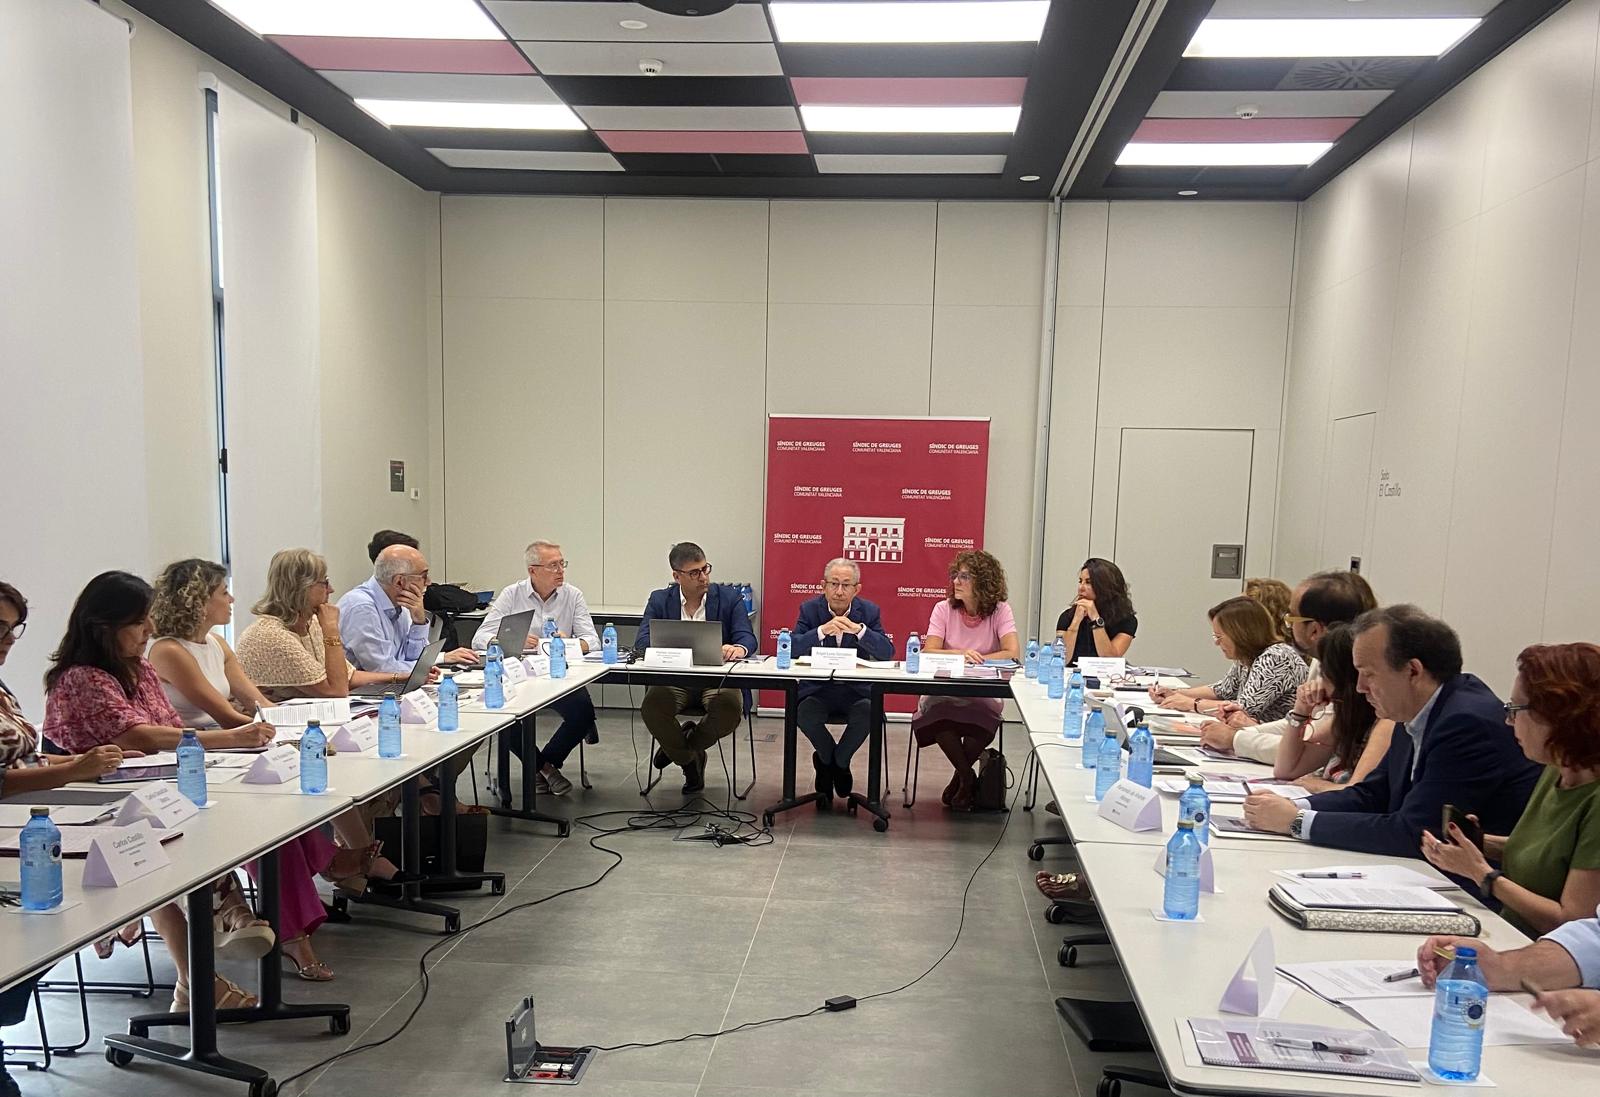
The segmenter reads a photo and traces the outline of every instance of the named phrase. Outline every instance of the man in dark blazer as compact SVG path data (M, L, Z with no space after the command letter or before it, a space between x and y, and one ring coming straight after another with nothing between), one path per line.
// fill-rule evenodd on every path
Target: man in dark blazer
M806 682L799 687L798 726L814 746L813 762L816 773L815 790L824 797L823 805L829 804L835 790L841 797L849 795L852 787L850 759L870 733L870 692L867 686L836 682ZM856 648L863 659L884 660L893 658L893 645L883 629L878 605L859 597L860 573L857 563L837 557L824 568L823 593L801 604L792 636L792 653L797 657L810 654L817 647ZM836 743L827 726L829 719L845 722L844 733Z
M1292 800L1269 794L1252 794L1245 803L1245 819L1259 829L1284 833L1313 844L1390 856L1419 857L1424 831L1438 831L1445 803L1478 816L1486 833L1509 834L1520 817L1542 768L1524 756L1506 722L1503 703L1478 677L1463 673L1459 638L1449 626L1409 604L1370 610L1354 621L1353 660L1358 672L1358 690L1370 700L1378 717L1397 722L1385 760L1363 781L1348 787Z
M707 748L737 729L742 718L743 693L736 689L688 689L655 685L647 691L641 705L641 717L659 746L653 762L658 769L676 763L685 771L684 794L702 791ZM738 586L710 582L711 568L701 547L687 541L671 546L668 559L675 585L651 592L637 634L636 649L648 648L650 623L654 619L722 622L723 658L734 662L756 651L758 644ZM697 721L680 722L680 714L689 707L699 707L707 714Z

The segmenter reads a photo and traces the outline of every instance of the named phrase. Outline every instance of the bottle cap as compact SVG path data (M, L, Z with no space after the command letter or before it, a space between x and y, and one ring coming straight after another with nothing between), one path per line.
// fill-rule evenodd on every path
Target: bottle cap
M1475 947L1463 946L1455 946L1455 959L1460 960L1464 959L1471 960L1476 960L1477 956L1477 951Z
M392 700L397 699L396 693L392 690L387 690L383 695L385 700Z
M1181 830L1192 830L1195 826L1193 819L1180 819L1177 823L1178 828Z
M452 669L445 669L442 673L443 677L447 679L453 678L455 671Z
M1188 776L1188 783L1192 786L1203 787L1205 779L1200 773L1190 773Z
M43 817L48 818L51 809L47 806L33 806L30 810L30 817L37 818Z
M307 722L307 728L316 727L320 729L320 720L317 718L310 718Z

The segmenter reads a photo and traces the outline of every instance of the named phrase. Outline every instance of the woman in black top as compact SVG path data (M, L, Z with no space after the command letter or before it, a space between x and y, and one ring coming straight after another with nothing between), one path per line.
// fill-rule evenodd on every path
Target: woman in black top
M1099 558L1090 558L1084 562L1079 572L1077 598L1058 618L1057 634L1063 639L1070 663L1081 657L1124 657L1132 643L1138 623L1123 574L1114 562Z

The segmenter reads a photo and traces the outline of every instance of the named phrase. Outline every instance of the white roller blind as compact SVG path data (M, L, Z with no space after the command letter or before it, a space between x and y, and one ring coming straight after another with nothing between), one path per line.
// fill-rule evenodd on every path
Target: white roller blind
M18 587L30 601L29 630L0 671L34 721L43 720L41 676L77 593L91 576L110 567L148 573L145 423L137 273L128 25L84 0L5 0L0 5L0 425L0 577Z
M315 143L311 134L222 84L218 89L217 160L221 213L226 439L229 457L228 504L233 587L237 595L236 628L250 621L249 608L264 589L267 562L278 549L303 546L322 552L321 491L321 391L318 358L318 290Z

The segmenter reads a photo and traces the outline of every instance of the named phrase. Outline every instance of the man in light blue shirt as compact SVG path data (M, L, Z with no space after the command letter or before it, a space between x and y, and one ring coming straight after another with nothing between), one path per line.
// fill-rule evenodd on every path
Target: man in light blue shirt
M404 675L409 674L428 643L428 625L422 597L429 581L428 562L419 550L398 543L381 551L375 561L373 577L349 591L339 601L340 631L346 655L358 670ZM445 655L446 660L476 662L470 651L459 650Z
M1600 1047L1600 908L1595 917L1566 922L1532 944L1516 950L1498 951L1475 939L1449 936L1429 937L1418 950L1417 966L1425 986L1432 988L1456 945L1477 949L1479 966L1492 991L1518 991L1527 983L1540 989L1536 1005L1549 1014L1580 1047Z

